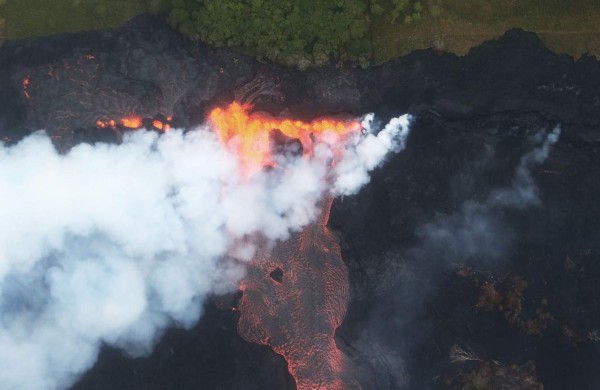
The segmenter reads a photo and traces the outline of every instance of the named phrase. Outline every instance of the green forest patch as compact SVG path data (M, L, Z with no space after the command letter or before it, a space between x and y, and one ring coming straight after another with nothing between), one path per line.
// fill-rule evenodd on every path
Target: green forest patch
M485 40L496 38L509 29L517 27L536 32L551 50L577 57L584 53L600 55L600 1L594 0L242 0L0 0L0 37L7 39L41 36L58 33L116 27L138 14L145 12L162 12L174 26L192 39L203 41L216 46L228 46L281 63L303 67L321 64L330 60L362 66L377 63L419 49L434 47L439 50L462 54Z

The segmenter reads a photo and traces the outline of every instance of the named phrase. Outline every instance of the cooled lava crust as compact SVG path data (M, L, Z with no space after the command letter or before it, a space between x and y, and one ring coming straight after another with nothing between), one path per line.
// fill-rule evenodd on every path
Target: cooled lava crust
M120 29L5 42L0 47L0 138L10 144L43 127L61 151L81 142L117 142L125 127L97 126L98 121L117 121L132 114L147 119L173 117L171 125L189 127L202 123L212 108L238 100L271 114L306 120L325 114L344 113L357 116L373 110L382 120L408 111L416 117L405 153L391 157L359 194L334 201L328 226L341 241L341 254L349 269L350 291L348 313L336 335L336 344L354 364L361 389L400 389L459 388L478 379L494 386L531 389L597 388L600 384L600 260L600 62L588 55L576 60L549 52L534 34L514 29L496 41L487 42L461 57L428 49L363 70L331 66L301 72L258 61L234 51L210 48L187 41L159 19L147 15L136 18ZM148 358L130 360L114 349L104 347L96 365L72 388L76 389L154 389L177 388L235 389L291 389L295 387L284 360L266 347L244 341L238 334L235 295L211 300L199 324L189 331L169 330ZM532 171L543 206L497 213L509 237L500 257L449 255L441 249L423 246L422 227L457 213L465 202L483 200L492 190L509 186L522 155L531 149L531 134L561 125L563 133L545 163ZM463 363L452 361L458 347L480 359Z

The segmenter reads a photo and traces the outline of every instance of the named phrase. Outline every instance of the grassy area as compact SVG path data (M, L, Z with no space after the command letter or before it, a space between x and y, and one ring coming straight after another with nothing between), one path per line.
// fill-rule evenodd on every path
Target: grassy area
M440 4L441 14L437 19L426 15L422 21L406 24L399 21L392 23L389 14L374 17L373 21L375 61L379 62L421 48L435 47L462 55L483 41L497 37L510 28L518 27L537 32L549 47L556 52L578 56L586 52L600 56L600 1L596 0L421 0L425 2L436 1ZM90 30L118 26L139 13L148 11L161 0L0 0L0 38L10 39L46 35L63 32ZM378 0L388 10L392 5L392 0Z
M109 27L117 27L134 16L148 10L150 1L146 0L0 0L0 37L11 39L49 35L57 33L97 29Z
M472 47L478 45L483 41L497 37L509 29L517 27L537 32L547 46L556 52L568 54L577 57L586 52L600 57L600 2L594 0L444 0L440 18L428 18L421 22L407 25L400 23L392 24L389 17L385 15L379 17L374 27L375 43L375 58L379 62L395 56L405 54L415 49L433 47L463 55Z

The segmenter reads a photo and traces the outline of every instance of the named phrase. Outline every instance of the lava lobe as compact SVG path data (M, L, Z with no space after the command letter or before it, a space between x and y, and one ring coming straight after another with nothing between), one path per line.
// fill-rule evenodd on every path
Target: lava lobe
M298 389L347 389L348 385L344 379L344 354L337 348L334 338L335 331L341 324L346 313L349 296L348 270L342 258L338 239L328 230L327 225L332 199L321 200L321 213L319 219L285 241L278 242L274 248L258 254L249 267L248 276L240 283L243 294L239 304L240 318L238 324L238 333L247 341L269 346L286 359L290 373L294 376Z

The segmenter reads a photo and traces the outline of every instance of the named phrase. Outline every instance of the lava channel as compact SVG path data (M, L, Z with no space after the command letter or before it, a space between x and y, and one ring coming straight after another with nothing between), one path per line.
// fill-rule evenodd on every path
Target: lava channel
M342 323L348 306L349 292L348 270L342 259L339 243L326 226L332 199L321 201L321 214L318 221L307 226L286 241L278 242L272 250L258 255L249 266L248 275L241 285L242 295L239 306L238 334L247 341L269 346L287 361L289 371L294 378L298 389L347 389L344 379L344 355L337 347L334 339L335 331Z
M240 317L238 323L238 333L246 341L269 346L284 358L299 390L312 389L340 390L349 388L345 375L346 357L337 347L334 337L346 314L349 297L348 269L343 261L338 239L326 228L333 199L327 194L319 202L320 214L319 219L285 241L278 241L274 247L262 246L248 267L248 274L241 284L240 289L243 293L238 306ZM290 139L298 140L302 146L302 153L307 159L311 154L312 146L323 137L328 137L333 133L339 137L341 146L345 136L362 128L357 121L344 121L325 119L308 122L276 119L265 115L248 114L247 107L234 103L225 109L217 108L211 112L210 117L214 128L223 143L237 154L245 174L251 175L264 167L275 164L269 137L277 130Z

